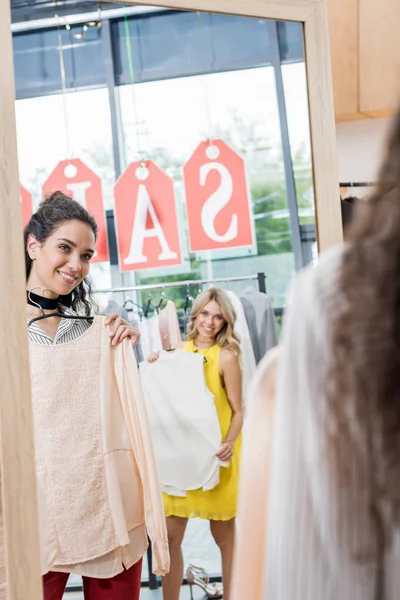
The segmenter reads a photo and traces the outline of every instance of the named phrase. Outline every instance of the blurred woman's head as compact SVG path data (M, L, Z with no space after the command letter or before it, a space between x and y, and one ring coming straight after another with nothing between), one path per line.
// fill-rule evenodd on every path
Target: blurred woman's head
M194 301L191 313L191 322L189 328L188 340L193 340L200 339L206 343L215 344L234 350L236 354L240 355L240 345L239 338L235 332L236 314L228 295L224 290L216 288L213 288L204 290Z
M348 232L337 301L338 310L333 323L332 337L333 349L329 383L331 439L339 483L348 492L350 483L358 475L347 471L349 452L359 458L360 472L357 488L358 503L372 510L383 500L396 518L400 518L400 111L394 120L376 187L371 197L357 203L354 220Z

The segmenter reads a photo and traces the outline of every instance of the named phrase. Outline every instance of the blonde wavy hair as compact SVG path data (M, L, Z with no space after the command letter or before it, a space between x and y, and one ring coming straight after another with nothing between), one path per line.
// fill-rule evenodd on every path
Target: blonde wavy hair
M228 295L224 290L217 288L211 288L205 290L198 295L193 304L191 314L191 320L187 337L187 341L194 341L198 334L198 330L196 326L196 320L198 315L202 312L204 308L209 302L214 301L220 305L222 316L225 322L223 327L216 337L216 343L223 348L230 349L239 357L241 353L240 342L240 338L235 331L235 325L237 317L236 312L230 300Z

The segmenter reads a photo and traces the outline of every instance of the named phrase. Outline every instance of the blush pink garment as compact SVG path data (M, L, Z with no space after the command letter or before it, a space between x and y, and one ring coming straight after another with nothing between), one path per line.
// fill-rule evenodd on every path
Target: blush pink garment
M181 336L177 314L175 305L172 301L168 301L166 307L160 311L159 318L159 325L162 342L162 346L164 350L168 350L172 348L177 348L181 341Z
M169 568L168 541L162 501L145 407L135 358L129 339L112 349L103 317L96 317L93 324L82 336L71 342L59 345L47 346L30 342L30 352L39 513L41 544L42 574L54 570L72 571L75 564L90 564L90 577L106 577L102 560L111 552L120 552L132 543L131 533L139 530L142 541L144 524L153 543L154 561L154 573L165 575ZM128 567L134 557L124 556L124 565ZM144 554L145 546L141 543L140 551Z
M244 428L239 488L238 529L235 545L234 563L231 590L232 600L242 600L246 599L261 600L264 580L266 549L271 442L272 436L275 375L278 348L274 348L264 358L259 365L249 390L247 407L248 411Z

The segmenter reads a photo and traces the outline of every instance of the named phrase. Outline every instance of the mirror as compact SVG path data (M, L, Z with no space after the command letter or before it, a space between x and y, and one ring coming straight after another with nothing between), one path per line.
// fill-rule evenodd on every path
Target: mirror
M71 194L97 216L100 232L91 272L102 311L112 298L122 305L130 301L153 310L163 298L173 301L184 320L189 302L204 288L214 283L243 297L248 289L267 293L274 310L277 334L294 273L317 258L317 240L321 250L342 238L335 158L334 128L325 4L316 0L280 3L236 0L230 3L228 15L224 0L207 3L217 12L198 12L204 3L178 0L171 3L104 3L92 2L22 7L11 1L16 97L16 133L20 189L16 182L15 153L11 152L14 167L4 174L3 190L8 189L6 177L12 178L13 199L19 196L25 224L44 196L60 188ZM214 577L222 576L221 555L204 521L192 521L183 544L185 564L199 564ZM24 345L22 257L17 258L12 276L13 288L22 299L7 326L18 332ZM12 217L14 237L18 237L18 211L8 212L10 193L3 195L3 230ZM28 405L28 378L26 373L19 398ZM158 583L150 576L146 562L142 578L154 587ZM11 73L2 73L1 86L11 86ZM1 116L13 138L8 109ZM70 586L80 585L80 579L70 576ZM8 357L10 369L20 358ZM4 445L10 433L3 431ZM9 410L5 397L2 410ZM10 386L9 399L16 392Z

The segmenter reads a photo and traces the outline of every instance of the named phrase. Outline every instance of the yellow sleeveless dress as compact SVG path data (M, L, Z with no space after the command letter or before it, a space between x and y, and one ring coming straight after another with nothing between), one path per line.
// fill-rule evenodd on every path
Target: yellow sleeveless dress
M233 457L228 467L221 467L220 472L220 483L212 490L208 491L198 490L188 491L186 497L179 497L163 494L165 513L166 517L173 516L185 518L197 518L220 521L226 521L235 517L237 512L237 500L241 438L241 434L236 441L233 448ZM219 359L221 347L216 345L206 349L197 349L192 340L183 347L184 351L201 353L207 358L204 365L206 382L209 389L214 396L223 441L227 434L230 426L232 411L228 401L226 391L222 384L219 369Z

